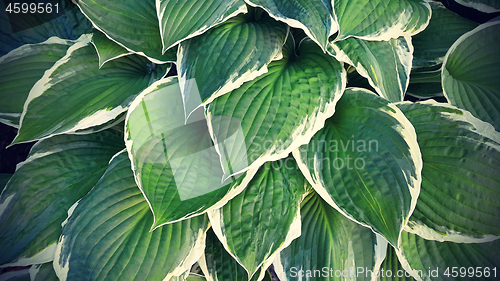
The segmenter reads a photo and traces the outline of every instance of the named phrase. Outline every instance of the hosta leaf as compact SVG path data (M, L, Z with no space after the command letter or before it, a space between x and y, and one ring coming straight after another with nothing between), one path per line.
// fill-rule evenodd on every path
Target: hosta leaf
M465 6L473 8L482 12L488 13L492 13L499 12L500 10L500 3L496 0L455 0L456 2Z
M158 63L175 61L175 57L171 52L164 54L162 52L162 43L158 18L156 14L155 0L131 0L125 1L103 0L79 0L77 4L81 10L92 22L96 28L103 32L110 38L130 51L145 55Z
M401 36L415 34L425 29L431 17L431 9L426 0L336 0L334 3L334 10L340 29L336 41L342 40L352 36L365 40L386 41L392 38L397 38Z
M3 189L6 185L12 176L12 174L8 174L0 173L0 187L3 191ZM0 209L0 213L1 215L1 211Z
M20 270L16 270L10 271L0 274L0 280L5 281L30 281L30 278L29 269L22 269Z
M444 5L439 2L431 1L429 3L432 8L432 17L426 29L412 38L412 42L414 47L413 60L413 67L427 67L437 65L442 63L448 50L457 39L465 33L473 29L479 25L472 21L462 17L455 13L447 9Z
M399 261L395 249L392 247L387 247L387 251L385 259L380 267L381 269L379 278L375 279L378 281L411 281L415 280L411 277L411 272L406 272Z
M325 51L330 36L334 35L338 30L338 25L333 15L332 1L326 0L295 0L291 1L277 0L247 0L245 1L251 5L260 7L267 11L272 17L285 23L292 27L299 28L301 29Z
M30 258L56 242L61 232L61 224L67 216L67 212L71 205L87 193L102 175L111 156L123 148L123 141L120 135L112 131L104 131L90 135L59 135L39 142L33 147L27 160L20 165L0 196L0 210L4 209L0 216L0 253L0 264L17 261L22 264L24 258Z
M98 56L94 47L90 42L89 36L83 35L79 41L69 48L67 54L52 67L44 75L34 86L27 99L21 118L21 126L13 143L25 142L48 137L52 135L71 132L103 124L115 118L127 110L134 97L153 82L162 77L169 70L169 65L157 65L138 55L132 55L113 60L99 69Z
M120 57L128 55L132 53L108 38L107 38L105 34L95 29L93 33L92 32L91 43L95 46L99 59L99 67L101 67L107 62Z
M2 101L0 104L0 122L13 126L18 127L23 107L31 89L34 85L44 74L46 70L50 68L60 59L65 56L68 49L75 41L65 40L55 37L53 37L44 42L36 44L26 44L10 52L6 55L0 58L0 89L2 89L1 96Z
M46 263L32 266L29 271L30 273L30 279L33 281L59 281L58 277L57 276L53 267L53 262L48 262L50 263Z
M21 13L17 14L11 13L12 18L9 17L9 13L6 12L6 4L15 2L11 1L7 2L3 1L0 4L0 27L0 57L13 50L25 44L34 44L43 42L54 36L65 39L74 40L78 39L81 35L92 31L92 24L70 0L59 0L57 1L51 1L52 7L52 13L48 14L44 13ZM56 9L55 4L60 4ZM49 21L46 21L47 17L49 17Z
M448 52L445 58L442 69L442 82L445 96L451 104L463 109L470 111L473 115L484 121L491 123L500 132L500 80L498 76L500 61L500 50L498 47L500 44L500 21L484 24L465 34L456 41Z
M181 43L180 47L178 64L179 80L183 97L184 105L188 114L203 103L207 104L215 98L239 87L243 83L267 72L267 65L272 59L281 54L282 48L285 42L288 31L286 25L276 22L264 14L260 20L255 20L253 16L248 14L235 17L212 29L204 34ZM191 93L193 86L197 88L198 92Z
M362 226L348 219L330 206L317 193L313 192L304 199L301 205L301 213L302 233L300 237L292 242L290 246L283 250L273 264L279 279L283 281L296 280L346 280L350 276L349 280L372 280L370 271L374 272L378 271L386 253L387 242L368 228Z
M164 52L180 42L187 39L203 33L215 26L240 13L246 13L247 9L243 0L231 0L227 1L217 0L207 1L185 0L181 1L163 0L156 0L156 5L158 17L160 24L160 30Z
M62 280L168 280L173 276L181 274L190 268L201 256L203 252L208 221L207 216L201 216L159 228L150 233L150 227L153 222L153 218L148 205L141 192L136 186L126 151L125 150L114 157L105 173L93 189L80 201L73 206L58 243L54 264L57 276Z
M397 252L398 257L405 270L409 273L417 280L435 281L446 280L494 280L498 274L497 270L500 265L500 259L497 253L500 251L500 240L487 243L471 244L430 241L413 234L403 232L401 238L401 244L400 248Z
M240 281L248 281L248 275L244 268L226 251L221 243L212 229L207 230L206 245L205 251L199 261L200 266L204 274L208 281L221 281L225 280Z
M328 50L340 61L346 62L354 66L359 74L368 79L371 86L375 89L378 94L392 102L402 101L409 82L409 77L412 65L412 51L411 38L409 36L387 41L367 41L355 38L348 38L345 40L330 44Z
M411 124L396 106L364 89L348 88L338 103L335 115L326 121L325 127L314 136L308 145L303 146L293 152L301 170L313 187L327 202L349 218L369 227L386 238L393 245L397 245L398 238L409 217L414 210L420 189L422 161L414 129Z
M423 163L421 192L415 211L410 219L408 231L432 240L460 242L472 242L489 241L500 237L500 207L498 203L500 199L500 135L491 125L473 117L470 113L451 106L434 102L424 103L400 103L398 106L414 126L418 137L419 146L421 150Z
M151 207L155 219L153 227L199 215L205 212L210 208L216 208L215 204L224 198L225 202L240 192L251 177L257 171L249 171L245 177L224 177L223 164L230 167L234 158L224 162L213 146L202 110L194 112L191 119L186 122L179 85L175 76L159 81L152 85L136 98L129 110L126 119L126 132L125 136L127 148L134 172L137 184L144 194ZM238 129L226 142L240 142L244 140ZM228 192L234 188L234 194Z
M341 63L337 62L333 57L323 53L317 45L310 40L303 40L298 49L299 57L293 49L293 43L290 39L283 49L284 56L282 60L272 62L268 67L269 71L255 79L245 83L239 88L226 95L217 98L207 106L206 112L213 139L215 140L217 150L228 154L230 159L235 159L232 163L233 173L237 173L249 167L252 169L257 168L267 161L272 161L286 157L292 150L308 142L313 135L323 126L325 119L329 117L334 113L336 103L345 89L346 75ZM231 146L222 147L219 143L232 133L234 124L222 120L216 116L227 116L236 122L240 122L244 138L244 142L235 143Z
M248 275L244 268L224 249L224 247L218 239L212 228L207 231L206 244L204 253L198 262L207 281L222 281L226 280L237 281L248 281ZM272 281L269 271L265 271L261 270L260 274L255 274L249 281Z
M299 209L300 203L306 191L306 182L299 170L293 158L289 157L275 162L268 162L262 166L242 193L232 199L220 209L208 212L212 227L227 251L231 253L245 269L248 274L248 279L255 275L261 265L269 265L277 254L284 248L289 245L292 240L300 236L300 216Z

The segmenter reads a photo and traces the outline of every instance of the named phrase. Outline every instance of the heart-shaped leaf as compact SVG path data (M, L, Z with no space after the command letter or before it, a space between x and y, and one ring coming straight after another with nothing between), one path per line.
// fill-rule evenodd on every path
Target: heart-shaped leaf
M177 78L171 77L159 81L152 85L137 97L129 109L126 119L126 132L125 137L127 147L138 186L143 192L149 204L154 215L154 221L153 228L166 224L202 214L210 208L219 208L214 205L222 200L226 202L240 192L256 171L250 171L244 176L240 175L229 177L223 172L231 169L234 159L225 157L217 152L212 142L202 110L193 113L187 123ZM234 135L229 136L228 140L221 140L222 144L229 143L228 146L243 141L241 130L236 127L232 127ZM222 121L231 117L221 117Z
M298 56L294 50L293 41L291 37L283 49L284 58L273 62L268 67L269 71L255 79L245 83L239 88L226 95L217 98L207 106L206 112L212 136L216 143L217 150L228 154L230 159L234 159L232 166L234 175L246 169L256 169L266 162L276 160L287 157L292 150L308 142L313 135L323 126L325 119L331 116L335 110L335 106L345 87L346 75L342 65L332 57L326 54L311 40L303 40L297 50ZM244 142L235 143L231 146L222 147L219 140L227 139L234 131L233 126L241 124ZM216 116L224 116L232 118L222 120Z
M381 96L392 102L402 101L409 83L409 78L412 65L412 48L410 36L384 41L367 41L355 38L350 38L330 44L328 50L336 59L350 64L355 67L358 73L362 76L368 79L369 83L376 91Z
M351 278L351 280L372 280L371 272L376 272L380 270L380 266L385 256L387 246L387 242L368 228L362 226L348 219L330 206L317 193L313 192L304 199L301 205L301 213L302 233L300 237L292 242L290 246L281 251L279 256L273 263L275 271L279 279L284 281L291 280L334 280Z
M54 267L60 280L167 280L188 270L199 259L203 252L206 232L208 228L208 216L202 216L161 227L150 233L150 227L153 222L153 218L148 205L141 192L136 186L127 153L123 151L114 157L105 173L93 189L81 200L72 206L57 247L54 263Z
M91 43L88 35L82 35L78 42L69 48L67 54L45 73L43 77L34 85L25 104L22 116L20 129L13 143L25 142L48 137L57 134L72 132L103 124L114 119L126 110L135 97L153 82L161 78L168 70L171 65L157 65L138 55L129 55L109 62L99 69L99 59L95 49Z
M98 133L89 135L59 135L39 142L33 147L27 160L19 165L15 173L3 191L0 198L1 209L0 220L0 253L0 264L18 261L20 265L32 264L25 258L31 258L49 246L55 243L61 233L61 224L67 216L67 212L71 205L85 195L94 185L105 171L109 160L115 153L123 148L123 141L121 135L113 131L103 131Z
M495 127L497 131L500 131L500 79L498 79L498 74L500 62L500 50L498 47L500 44L500 21L495 21L481 25L460 37L449 50L445 58L442 69L442 83L445 96L451 104L469 111L475 116L482 120L490 123Z
M497 203L500 199L500 134L489 124L474 117L468 112L448 105L434 102L416 103L406 103L397 104L415 128L422 155L423 163L421 192L414 212L410 219L408 231L419 235L426 239L442 241L469 242L491 241L500 238L500 207Z
M184 106L188 115L200 105L210 103L213 99L237 88L243 83L261 75L267 71L267 66L274 57L281 56L282 48L285 42L288 31L286 25L275 21L264 14L260 20L255 20L255 16L251 14L245 14L233 18L201 35L181 43L180 46L178 66L179 80L183 96ZM193 92L194 86L198 91Z
M348 88L338 103L336 113L325 122L325 127L314 136L309 143L293 152L301 170L313 187L327 202L349 218L371 228L389 241L392 245L396 245L400 235L415 207L420 190L422 162L414 128L396 106L364 89Z
M299 170L293 158L289 157L275 162L268 162L262 166L242 193L232 199L220 209L208 212L212 227L227 251L232 254L245 269L250 280L256 274L259 268L263 265L269 266L275 256L293 240L300 236L300 218L299 207L306 191L306 182Z

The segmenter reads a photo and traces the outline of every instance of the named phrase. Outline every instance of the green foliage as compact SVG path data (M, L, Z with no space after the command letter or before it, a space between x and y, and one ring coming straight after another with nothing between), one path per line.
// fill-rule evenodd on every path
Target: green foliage
M14 175L0 174L0 267L24 266L24 271L0 273L0 279L29 278L33 280L236 280L251 281L270 280L275 273L280 280L456 280L460 277L491 281L500 274L498 252L500 232L500 70L500 20L479 25L452 12L439 3L429 0L234 0L228 1L112 0L61 0L62 16L19 32L2 31L0 35L0 122L19 129L13 144L36 141L26 161L19 164ZM496 0L456 0L486 13L500 10ZM1 14L0 22L10 24L8 16ZM411 102L416 97L430 101Z

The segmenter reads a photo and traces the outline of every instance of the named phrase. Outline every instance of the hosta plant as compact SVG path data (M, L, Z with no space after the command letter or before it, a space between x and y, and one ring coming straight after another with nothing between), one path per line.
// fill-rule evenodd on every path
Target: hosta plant
M180 1L158 0L60 0L61 16L21 30L2 12L2 38L0 64L0 121L19 129L11 145L35 142L26 161L19 163L13 175L1 174L0 219L0 278L30 278L34 280L450 280L494 280L500 276L500 128L500 21L494 19L480 24L455 14L438 2L423 0L280 0ZM498 1L460 0L461 4L492 14L500 10Z

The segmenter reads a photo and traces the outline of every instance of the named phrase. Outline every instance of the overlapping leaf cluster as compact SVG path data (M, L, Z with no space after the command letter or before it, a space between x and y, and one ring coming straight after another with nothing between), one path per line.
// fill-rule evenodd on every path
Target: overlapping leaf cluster
M391 280L411 275L417 280L445 279L446 267L482 268L500 270L499 248L500 226L500 52L500 22L495 20L479 25L456 15L437 2L422 0L262 0L201 1L137 0L79 0L76 5L64 0L65 15L19 34L2 30L2 38L12 38L9 44L2 44L0 62L0 121L20 129L12 144L36 141L27 160L18 166L14 175L1 175L0 218L0 263L2 267L29 266L32 280L270 280L270 265L280 280L374 280L370 272L386 272L378 279ZM486 12L499 11L495 1L460 0L470 6ZM446 99L409 103L408 99ZM438 279L429 270L439 268Z

